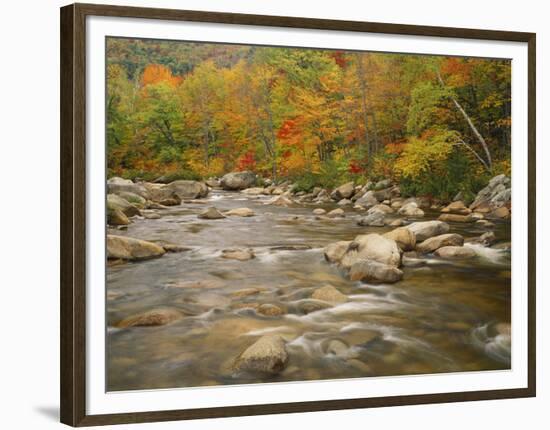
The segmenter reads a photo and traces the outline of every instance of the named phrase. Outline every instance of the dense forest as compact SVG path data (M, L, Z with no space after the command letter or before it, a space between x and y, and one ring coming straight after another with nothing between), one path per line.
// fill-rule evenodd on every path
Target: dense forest
M109 38L107 44L107 130L109 174L132 179L195 179L221 176L228 171L249 170L276 180L291 179L302 191L318 186L331 187L349 180L361 181L388 178L398 181L404 194L428 195L446 199L460 191L471 197L493 176L501 173L510 174L511 129L511 63L506 60L232 45Z

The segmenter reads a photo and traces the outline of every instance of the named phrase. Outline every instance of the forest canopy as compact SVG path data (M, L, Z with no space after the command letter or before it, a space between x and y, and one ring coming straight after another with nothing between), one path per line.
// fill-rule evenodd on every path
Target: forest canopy
M107 135L109 175L153 180L161 176L176 179L201 179L237 170L250 170L275 180L290 179L301 189L309 190L315 186L331 187L348 180L364 181L391 178L399 182L404 194L426 195L448 198L460 191L468 195L475 193L495 174L510 174L511 138L511 64L509 60L251 46L112 38L107 39Z

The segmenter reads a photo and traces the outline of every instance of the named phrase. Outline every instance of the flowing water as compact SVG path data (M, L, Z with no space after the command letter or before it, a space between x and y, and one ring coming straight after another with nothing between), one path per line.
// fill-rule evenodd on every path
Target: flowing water
M268 198L214 190L207 198L159 211L161 219L136 219L128 228L114 233L152 241L164 241L187 247L185 252L167 254L158 259L107 267L108 391L283 381L289 381L506 369L510 368L510 339L496 329L499 323L510 323L510 250L505 246L488 248L472 244L479 256L469 261L444 261L431 256L424 258L420 267L404 267L404 280L392 285L373 285L350 281L335 267L324 261L322 248L332 242L352 239L359 234L389 231L389 227L358 227L355 222L360 215L348 207L345 219L317 220L311 213L316 206L306 204L283 208L264 204ZM290 358L287 367L279 374L269 378L232 373L231 367L235 358L258 338L266 333L278 333L286 339ZM159 307L178 308L186 317L169 325L152 327L113 328L120 319ZM307 314L302 312L314 289L331 284L349 297L348 302ZM209 206L216 206L220 211L241 207L250 207L257 215L248 218L232 217L216 220L200 220L196 215ZM250 247L257 257L246 262L221 258L221 249ZM485 231L473 224L451 224L451 230L469 238L477 237ZM286 311L284 315L273 317L259 315L254 308L263 303L275 304ZM510 242L510 224L502 222L493 229L500 245ZM434 219L438 214L428 212L423 220Z

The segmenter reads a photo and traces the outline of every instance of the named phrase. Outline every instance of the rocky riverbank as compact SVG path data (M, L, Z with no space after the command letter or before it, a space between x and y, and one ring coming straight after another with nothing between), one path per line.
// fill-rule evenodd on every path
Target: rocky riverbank
M111 381L112 388L130 389L148 386L147 378L132 382L121 364L130 360L158 386L185 386L253 381L309 379L500 368L507 366L506 329L509 319L510 180L503 176L494 177L469 206L458 197L452 202L440 202L421 197L402 197L399 186L388 180L364 184L346 183L333 190L318 189L295 193L291 183L270 183L246 171L203 182L177 181L167 184L134 182L115 177L108 180L108 310L111 339L110 370L122 373ZM496 356L479 341L480 331L502 347ZM169 365L168 374L178 374L177 382L158 376ZM140 345L156 345L158 354L146 354ZM191 373L202 359L208 371ZM207 359L204 354L213 348L220 349ZM438 286L443 273L449 285ZM453 333L452 341L444 336Z

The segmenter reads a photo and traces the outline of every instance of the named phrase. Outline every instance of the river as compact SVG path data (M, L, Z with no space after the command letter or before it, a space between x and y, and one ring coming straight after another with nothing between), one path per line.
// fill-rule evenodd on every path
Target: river
M359 234L390 231L392 227L360 227L355 223L361 214L348 207L345 218L315 219L313 208L335 209L335 204L323 205L303 204L288 208L263 204L269 198L214 190L205 198L158 211L160 219L137 219L125 230L109 230L118 234L153 241L165 241L189 248L183 252L169 253L158 259L112 266L107 268L108 391L362 377L510 369L510 339L497 334L498 323L510 323L511 313L510 250L473 245L479 255L474 260L448 261L427 255L419 267L403 267L404 279L392 285L373 285L349 281L339 270L324 260L323 247L332 242L352 239ZM234 358L265 333L278 333L288 341L289 364L281 373L270 377L235 375L231 369ZM116 323L127 316L159 307L178 308L186 317L169 325L152 327L115 328ZM348 302L304 315L302 305L315 289L330 284L348 296ZM213 205L221 211L243 207L253 209L254 217L229 217L217 220L198 219L196 214ZM221 258L221 250L229 248L251 248L257 257L246 262ZM451 232L461 233L466 239L476 237L486 231L474 223L451 224ZM494 232L500 245L510 242L510 222L495 222ZM285 315L270 317L258 314L254 308L265 303L277 305L285 311ZM436 219L439 213L428 211L422 220Z

